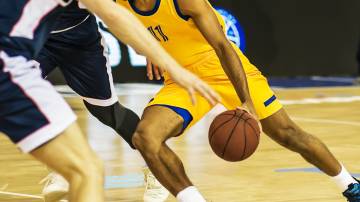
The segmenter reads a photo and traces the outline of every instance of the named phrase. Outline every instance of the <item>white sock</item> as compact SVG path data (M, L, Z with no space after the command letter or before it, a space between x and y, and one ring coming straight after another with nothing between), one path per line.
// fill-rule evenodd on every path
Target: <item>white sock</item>
M344 191L348 189L348 185L352 184L353 183L357 183L357 182L346 169L342 164L341 171L337 176L332 177L332 178L339 187L340 188Z
M178 193L176 197L178 201L179 202L206 202L206 201L197 189L197 188L193 186L190 186L186 188Z

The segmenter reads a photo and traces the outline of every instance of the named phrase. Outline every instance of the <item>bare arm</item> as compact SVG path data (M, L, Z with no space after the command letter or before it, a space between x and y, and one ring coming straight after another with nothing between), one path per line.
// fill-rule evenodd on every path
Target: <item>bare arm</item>
M248 88L246 76L241 62L239 57L226 37L218 20L216 15L210 5L206 1L208 0L178 0L179 5L181 10L183 14L191 17L203 35L209 43L214 49L221 62L223 68L225 72L233 84L240 99L245 105L246 103L252 112L253 108Z
M197 91L203 96L212 104L214 104L219 101L219 96L206 84L197 77L186 70L179 65L160 45L151 35L137 18L130 13L127 9L115 3L111 0L79 0L85 5L87 9L99 16L108 26L112 33L123 42L130 45L138 52L146 56L156 64L168 72L175 82L186 89L189 93L194 103L195 101L195 92Z
M139 54L145 55L155 62L158 65L164 66L167 72L178 65L153 38L144 27L140 21L134 16L125 8L109 0L80 0L89 10L99 16L108 26L110 30L118 39L134 48Z

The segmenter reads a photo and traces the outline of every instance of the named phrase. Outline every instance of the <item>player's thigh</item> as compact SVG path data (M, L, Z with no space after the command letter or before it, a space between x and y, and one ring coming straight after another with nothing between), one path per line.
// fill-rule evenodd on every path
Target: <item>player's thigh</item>
M247 78L250 95L254 104L257 115L259 119L263 119L268 117L274 114L282 108L282 106L274 93L270 87L265 77L261 75L261 73L257 71L253 73L247 75ZM242 104L231 82L227 79L216 79L212 82L211 86L219 93L222 98L222 104L228 109L233 109L237 107L242 105Z
M58 33L55 37L60 41L64 41L64 43L58 44L57 49L52 52L58 55L57 59L59 63L60 69L63 73L68 84L74 91L85 99L88 103L99 106L109 106L118 101L114 88L113 82L112 71L108 58L108 52L103 38L98 30L95 18L92 15L86 22L71 30L62 33Z
M57 66L56 58L52 53L51 49L51 45L54 45L50 42L47 43L49 44L45 44L43 48L41 50L36 60L40 65L40 68L42 72L42 77L44 78L48 76L58 65Z
M172 83L168 83L158 92L148 105L148 110L152 106L157 106L165 109L173 114L178 115L175 117L180 117L182 121L180 131L173 132L175 135L179 135L187 129L196 123L207 113L213 108L205 99L200 96L197 96L197 100L196 105L192 104L191 99L187 91L180 87L176 84ZM171 119L162 119L163 122L171 121Z
M35 67L33 62L28 62L25 58L19 57L8 57L3 51L0 55L0 131L4 133L24 152L29 152L35 149L59 135L63 131L77 119L71 109L59 94L55 90L50 83L41 78L41 74L39 69Z

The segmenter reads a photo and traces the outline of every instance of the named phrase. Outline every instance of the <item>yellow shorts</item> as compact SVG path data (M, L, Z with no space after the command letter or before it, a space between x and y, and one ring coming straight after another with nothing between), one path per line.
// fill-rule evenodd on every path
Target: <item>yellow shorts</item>
M222 69L220 62L216 57L212 56L200 64L195 65L186 68L197 75L207 83L221 96L223 105L230 110L242 105L232 84ZM173 82L167 76L165 79L165 86L158 92L154 98L147 106L158 105L166 105L184 109L192 115L192 120L189 125L190 126L194 124L198 121L212 109L212 106L202 97L198 95L197 98L197 104L193 105L187 91L182 88ZM282 108L282 106L269 86L266 78L249 62L245 56L241 55L241 59L247 76L250 94L253 101L256 112L259 119L267 118Z

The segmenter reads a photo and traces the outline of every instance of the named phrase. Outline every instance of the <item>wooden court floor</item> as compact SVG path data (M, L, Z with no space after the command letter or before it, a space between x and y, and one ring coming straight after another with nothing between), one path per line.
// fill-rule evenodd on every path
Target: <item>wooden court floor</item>
M260 146L257 152L249 159L243 162L235 163L229 163L220 159L213 154L207 142L207 135L208 127L217 110L215 110L185 135L175 140L169 142L184 162L187 171L193 181L209 201L218 202L336 202L345 201L337 188L330 179L316 170L297 155L282 148L267 137L262 135ZM360 87L350 87L348 88L318 88L296 89L282 89L276 90L277 95L283 102L287 111L300 126L319 137L329 146L331 150L351 172L360 177ZM94 149L105 162L106 170L106 200L112 202L138 202L142 201L143 184L141 171L144 164L137 152L130 149L113 131L102 125L86 112L79 98L67 98L68 101L79 116L78 121ZM34 160L30 156L22 154L9 141L5 136L0 135L0 191L21 194L28 194L35 197L40 195L42 187L38 182L49 173L46 167ZM151 97L151 93L140 93L133 91L136 95L120 95L120 101L140 113L143 108ZM0 194L0 201L19 202L37 202L43 200L29 197ZM176 201L171 196L168 201ZM133 94L130 88L129 94Z

